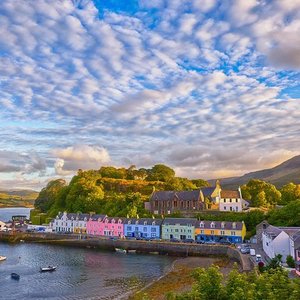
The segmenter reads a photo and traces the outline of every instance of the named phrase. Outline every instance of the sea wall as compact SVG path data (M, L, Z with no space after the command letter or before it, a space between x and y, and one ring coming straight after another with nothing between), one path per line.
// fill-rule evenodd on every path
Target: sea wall
M232 246L222 245L212 245L185 243L177 243L165 241L152 241L130 240L125 240L121 239L115 240L106 238L94 237L90 237L68 234L42 233L0 233L0 241L13 242L18 242L22 240L30 242L39 242L66 246L79 247L96 248L108 250L115 250L115 248L120 248L128 250L136 250L137 252L148 253L157 253L165 255L180 256L213 256L222 257L226 256L239 263L244 271L250 271L253 267L250 263L248 255L242 255L237 249Z

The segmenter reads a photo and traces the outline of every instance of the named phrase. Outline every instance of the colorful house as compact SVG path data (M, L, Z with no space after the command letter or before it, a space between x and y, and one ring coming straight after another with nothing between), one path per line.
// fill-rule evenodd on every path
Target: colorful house
M171 239L175 238L181 240L190 239L194 239L195 237L195 225L197 221L196 219L182 218L165 218L162 224L162 239L168 240Z
M85 234L86 232L86 225L90 215L89 214L73 213L69 213L65 212L63 213L59 213L56 217L51 223L50 227L51 227L53 231L57 232L72 233L78 233Z
M103 234L103 223L102 225L103 220L108 216L105 215L95 214L91 216L87 222L87 234L99 236Z
M160 232L162 221L161 219L143 218L139 219L133 218L128 218L130 219L125 219L124 224L124 235L127 237L131 237L152 238L160 238L161 235Z
M195 234L196 240L207 242L207 241L224 242L238 243L242 243L245 237L246 233L246 228L244 222L236 222L214 221L197 221L195 228Z
M99 221L100 226L98 231L100 236L120 237L123 237L124 235L124 226L123 221L124 223L124 218L114 217L105 217L100 223Z

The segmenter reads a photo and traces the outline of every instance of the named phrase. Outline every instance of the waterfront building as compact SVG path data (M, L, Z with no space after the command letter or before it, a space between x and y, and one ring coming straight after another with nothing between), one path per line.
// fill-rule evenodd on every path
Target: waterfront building
M240 187L237 191L231 190L221 190L218 198L219 206L219 210L222 211L228 211L241 212L244 210L242 209L247 209L249 205L249 203L242 198L242 195Z
M168 240L171 239L177 239L181 240L190 239L194 239L195 237L195 226L197 219L187 218L166 218L163 220L162 227L162 239Z
M106 217L100 222L99 223L99 231L98 231L100 236L119 237L123 237L124 235L124 223L123 225L124 218L114 217Z
M291 237L295 234L300 231L300 227L277 227L270 225L263 231L262 238L262 243L264 252L268 255L268 257L272 259L278 254L282 255L282 261L285 262L287 255L291 254L295 249L291 249L291 244L293 240L291 242ZM292 256L295 257L295 255Z
M160 238L161 236L160 231L163 220L162 219L144 218L139 219L135 218L126 218L124 222L124 235L127 237L149 238Z
M5 225L7 224L2 221L0 221L0 231L5 230L6 230L7 226Z
M99 214L94 214L93 216L92 214L87 222L87 234L93 235L100 236L103 234L103 229L102 231L103 225L103 220L108 216Z
M238 243L242 243L245 237L246 233L246 227L244 222L213 221L197 221L195 227L195 236L196 240L207 242L207 241L222 242Z
M85 234L86 232L87 221L88 221L90 215L88 214L74 213L69 213L65 212L63 213L59 213L56 217L51 223L51 227L53 231L57 232L72 233L76 233Z

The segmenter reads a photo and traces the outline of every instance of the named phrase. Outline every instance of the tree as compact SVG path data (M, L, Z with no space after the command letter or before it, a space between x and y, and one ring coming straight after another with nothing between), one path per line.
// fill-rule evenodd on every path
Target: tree
M284 185L280 191L281 193L281 199L280 204L286 205L287 204L298 199L300 199L300 185L297 185L293 183L289 183L285 185Z
M288 255L286 259L286 261L287 265L291 268L295 268L295 262L294 258L290 255Z
M149 172L149 174L147 178L148 181L159 181L166 182L175 176L175 171L169 167L165 165L161 164L156 164Z
M61 191L66 185L66 181L62 179L58 179L49 182L46 187L41 190L35 202L35 208L39 209L42 212L47 212L52 206L55 202L58 196Z
M190 181L198 188L209 187L210 185L206 180L200 179L194 179Z

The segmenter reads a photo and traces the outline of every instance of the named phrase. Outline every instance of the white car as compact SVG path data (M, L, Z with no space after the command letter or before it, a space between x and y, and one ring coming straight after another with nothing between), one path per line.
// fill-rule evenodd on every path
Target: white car
M260 254L256 254L256 262L258 262L262 261L262 258Z

